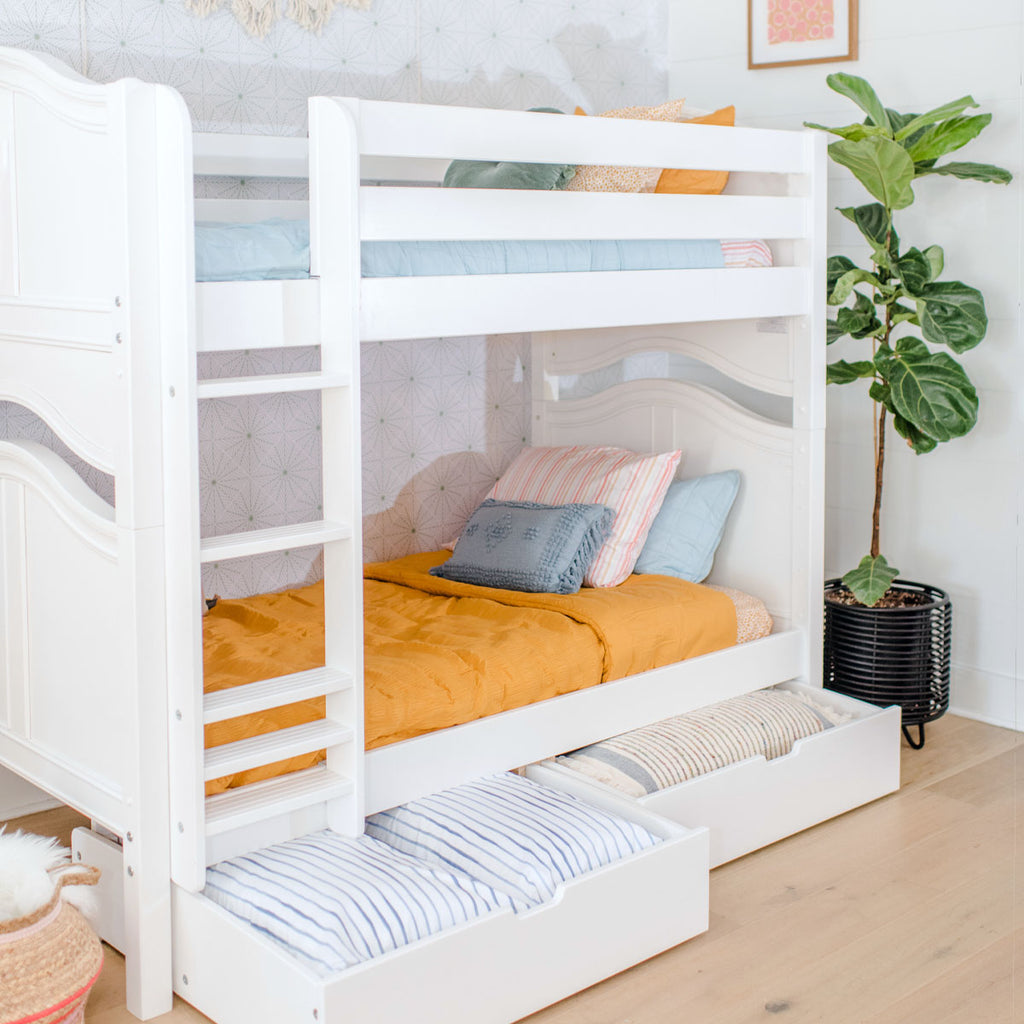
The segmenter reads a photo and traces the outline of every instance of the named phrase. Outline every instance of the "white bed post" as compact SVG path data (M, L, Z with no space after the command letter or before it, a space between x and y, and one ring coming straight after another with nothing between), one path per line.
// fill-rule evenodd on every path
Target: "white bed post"
M361 834L364 827L364 732L362 683L363 637L361 521L361 443L359 401L360 288L358 100L312 98L309 105L310 141L311 273L320 279L321 372L349 379L349 386L324 389L321 410L323 518L352 524L351 537L324 544L325 668L348 674L353 684L346 690L327 695L327 718L350 726L352 737L346 744L327 749L327 769L352 780L352 794L328 802L327 824L340 834Z
M154 457L163 451L163 355L187 344L180 327L187 323L190 283L181 256L188 228L181 202L181 190L189 172L182 137L189 123L183 102L170 90L129 80L113 86L112 114L117 113L124 140L124 292L114 299L119 329L115 355L115 376L124 378L128 429L114 440L117 496L116 514L121 543L126 593L123 642L135 682L130 720L128 822L123 838L127 1008L144 1020L172 1008L168 762L166 537L162 458ZM179 180L166 182L168 172Z
M799 179L807 202L807 238L794 243L799 265L807 271L808 313L792 321L794 461L793 558L792 623L807 635L805 678L810 685L822 686L823 630L822 589L824 578L825 405L826 303L824 272L826 257L827 203L827 156L824 136L818 132L806 132L804 139L806 151L806 171Z

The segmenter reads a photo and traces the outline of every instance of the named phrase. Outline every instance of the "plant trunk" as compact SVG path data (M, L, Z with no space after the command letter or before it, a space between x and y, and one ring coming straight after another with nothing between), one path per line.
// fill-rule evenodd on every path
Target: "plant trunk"
M886 408L884 404L879 404L880 411L878 419L875 453L875 489L872 519L872 532L870 554L872 558L877 558L880 553L880 513L883 484L883 475L885 448Z

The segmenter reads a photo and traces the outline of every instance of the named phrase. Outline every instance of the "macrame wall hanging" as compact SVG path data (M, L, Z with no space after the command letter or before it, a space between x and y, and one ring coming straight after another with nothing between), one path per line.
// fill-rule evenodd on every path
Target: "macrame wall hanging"
M335 8L340 3L352 8L366 10L371 6L372 0L287 0L285 15L295 21L305 29L319 34L330 19ZM254 36L264 37L281 15L281 0L230 0L231 10L247 32ZM186 6L200 16L206 16L224 5L227 0L185 0Z

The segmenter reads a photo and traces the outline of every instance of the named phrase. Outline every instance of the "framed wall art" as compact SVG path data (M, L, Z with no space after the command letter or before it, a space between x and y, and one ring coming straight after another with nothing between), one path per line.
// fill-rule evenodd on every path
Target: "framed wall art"
M857 58L857 0L748 0L748 67L752 69L853 60Z

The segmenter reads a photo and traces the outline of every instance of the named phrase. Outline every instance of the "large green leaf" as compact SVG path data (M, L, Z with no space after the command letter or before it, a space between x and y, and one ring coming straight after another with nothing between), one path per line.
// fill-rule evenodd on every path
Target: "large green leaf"
M827 85L834 91L849 98L869 116L874 125L892 131L887 111L871 86L864 78L841 72L831 74L826 78Z
M916 296L922 292L932 279L932 264L926 255L915 248L911 248L895 262L894 269L905 289L912 296Z
M882 283L875 274L859 268L855 268L846 272L836 281L831 295L828 300L828 305L840 305L845 302L853 291L855 285L859 283L867 283L878 290L883 288Z
M882 330L883 326L876 314L874 303L864 295L857 293L854 308L844 307L837 311L837 326L844 334L848 333L857 340L874 335Z
M928 261L931 267L931 275L930 280L933 281L941 274L944 267L944 251L939 245L932 245L925 249L923 254Z
M826 296L831 297L834 288L838 280L848 271L856 268L856 264L850 259L844 256L832 256L827 259L826 270Z
M901 209L910 205L915 199L911 185L915 174L913 162L901 145L887 138L877 137L854 142L843 140L829 144L828 151L834 161L848 167L870 194L889 209Z
M933 450L937 447L938 442L917 428L898 413L894 413L893 420L894 427L899 435L903 437L916 454L925 454Z
M918 313L924 338L929 342L946 345L956 352L961 353L975 347L985 336L988 321L983 297L979 291L958 281L929 283L916 297L918 301Z
M951 162L943 165L928 166L916 165L915 172L917 176L923 176L929 174L935 174L951 176L967 180L975 180L1003 184L1009 183L1013 177L1010 171L994 165L968 162Z
M873 558L869 555L861 559L857 568L848 572L842 577L842 581L862 604L872 607L882 598L899 572L897 568L890 566L882 555Z
M869 392L869 397L875 402L885 405L888 410L895 414L895 409L892 404L891 389L887 383L876 380L870 385Z
M983 114L969 117L955 117L932 126L912 145L907 147L908 154L914 162L922 162L936 159L961 148L978 135L991 121L992 114Z
M837 208L842 215L855 224L874 249L874 259L876 263L888 269L891 265L891 257L898 253L899 241L898 236L884 207L879 203L872 203L856 207Z
M874 364L870 361L847 362L846 360L838 360L826 366L826 383L831 384L848 384L857 380L874 376Z
M934 353L919 339L907 337L899 340L895 347L896 357L889 362L885 376L890 384L893 404L898 414L912 426L942 443L968 433L976 423L978 404L977 393L959 363L946 353Z
M968 95L947 103L923 114L917 115L911 115L899 125L892 124L896 130L895 139L901 141L908 138L918 130L952 117L957 117L970 107L978 107L977 103ZM889 120L893 122L891 115Z
M890 324L894 327L901 323L911 323L912 325L919 326L918 314L915 310L898 303L891 306Z
M878 135L885 134L885 130L873 125L858 123L844 126L832 127L810 122L804 122L804 127L824 131L841 137L845 139L856 140Z
M847 332L841 328L836 320L827 317L826 322L826 344L830 345L844 336Z

